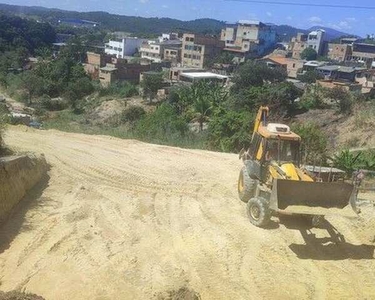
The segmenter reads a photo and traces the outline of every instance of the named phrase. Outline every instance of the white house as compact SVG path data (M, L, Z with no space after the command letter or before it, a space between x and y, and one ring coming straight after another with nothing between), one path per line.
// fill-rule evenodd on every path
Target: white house
M139 49L141 46L143 42L147 42L147 40L134 37L127 37L121 40L111 40L107 43L105 45L105 53L111 55L116 55L117 58L123 58L126 56L131 56L135 54Z

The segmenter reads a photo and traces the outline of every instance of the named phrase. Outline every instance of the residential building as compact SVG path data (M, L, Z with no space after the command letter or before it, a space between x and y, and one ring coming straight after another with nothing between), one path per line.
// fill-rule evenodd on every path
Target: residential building
M138 52L140 47L141 47L142 43L147 42L147 40L134 37L129 37L119 40L111 40L107 43L105 45L105 53L110 55L114 55L118 58L123 58L127 56L131 56Z
M349 60L363 63L367 68L372 68L373 66L373 62L375 62L375 45L371 44L361 43L354 43L353 45L352 54Z
M169 45L168 45L164 47L164 60L172 62L173 65L177 65L181 60L181 46Z
M297 78L298 75L303 72L302 71L305 63L305 61L296 59L277 56L270 56L263 59L262 59L269 67L274 68L278 67L283 68L285 69L289 78Z
M114 56L110 56L103 53L100 54L92 52L87 52L87 59L86 63L83 64L85 72L93 79L99 79L99 72L100 68L105 66L106 64L111 62L113 57Z
M348 60L348 58L352 56L352 46L348 44L340 44L330 43L329 42L327 51L328 49L327 57L332 60L338 61L339 62L343 62Z
M320 86L326 88L332 89L336 87L339 87L348 91L353 92L361 93L362 89L362 85L358 83L348 82L343 81L327 80L317 80L316 83Z
M308 34L300 33L297 34L297 37L292 38L291 42L290 42L288 50L292 53L292 58L296 59L300 59L301 58L301 54L305 49L309 47L314 49L318 54L318 55L322 55L324 50L324 45L325 31L321 29L320 29L313 31Z
M165 60L177 63L181 53L181 47L182 43L178 40L169 40L161 43L157 43L153 42L143 43L139 51L142 59L148 60L152 62L160 62Z
M308 47L312 48L316 51L318 55L322 55L323 54L324 46L325 31L323 29L319 29L309 33L308 36L307 43Z
M193 34L184 34L183 37L181 57L182 66L187 67L191 67L202 68L206 65L207 61L216 57L220 54L224 47L225 43L219 40L215 37Z
M371 70L367 70L361 73L356 74L356 79L355 77L356 82L362 85L362 93L365 94L369 94L374 95L375 93L375 70L373 69Z
M160 43L148 43L146 42L141 45L139 52L142 59L146 59L153 62L161 62L163 58L164 52L164 48L162 44Z
M227 76L214 73L210 72L188 72L186 73L182 73L180 76L180 81L184 82L193 83L200 81L220 82L221 83L226 84L228 81L229 77Z
M162 35L158 37L158 42L161 43L168 41L174 40L178 40L178 34L176 33L163 33Z
M195 68L177 67L171 67L169 71L169 80L172 81L180 81L180 77L183 73L196 72L194 73L200 72L204 72L207 70Z
M365 68L357 67L351 67L335 65L328 65L324 66L321 66L316 69L318 73L324 76L324 79L336 80L341 81L355 82L358 75L363 73L366 69Z
M220 39L225 43L225 50L241 56L244 58L251 57L260 57L273 48L276 44L276 32L272 28L272 27L258 21L251 21L243 20L234 25L228 25L226 28L222 30Z
M301 54L307 47L307 45L308 35L303 33L298 33L296 37L293 37L289 45L288 51L291 52L292 56L292 58L296 59L300 59L301 58Z
M103 86L107 86L117 81L128 81L134 83L139 83L140 73L151 70L151 64L145 65L134 63L128 63L128 61L124 59L112 58L111 63L107 63L105 66L100 68L99 73L99 77L100 81Z

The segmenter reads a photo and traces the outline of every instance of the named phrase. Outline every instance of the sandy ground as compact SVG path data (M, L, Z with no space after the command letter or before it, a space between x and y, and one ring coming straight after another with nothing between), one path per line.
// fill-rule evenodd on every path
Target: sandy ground
M159 299L167 292L186 287L200 294L202 299L373 299L375 294L375 271L374 248L375 223L371 197L367 196L368 204L363 207L364 218L357 219L333 218L328 229L307 229L300 220L284 218L282 222L275 218L269 229L260 229L251 225L246 216L245 205L237 199L236 183L241 164L236 155L181 149L107 137L35 130L20 126L9 128L4 141L16 150L44 153L50 165L49 178L26 199L12 218L0 228L0 290L20 289L40 295L48 299Z

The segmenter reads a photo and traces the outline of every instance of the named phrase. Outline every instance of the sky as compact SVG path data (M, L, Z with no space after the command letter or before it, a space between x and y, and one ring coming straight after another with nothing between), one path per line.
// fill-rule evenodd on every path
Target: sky
M59 0L0 0L2 3L31 6L40 6L79 11L105 11L115 14L148 17L168 17L183 20L191 20L199 18L212 18L228 22L235 22L239 20L257 20L281 25L286 24L299 28L306 29L316 25L330 27L345 32L362 36L369 34L375 34L375 9L330 8L318 7L305 7L258 3L247 3L224 0ZM359 2L343 0L319 0L312 2L308 0L288 0L290 2L341 5L355 5L375 7L375 0L363 0ZM282 2L287 0L274 0L276 2Z

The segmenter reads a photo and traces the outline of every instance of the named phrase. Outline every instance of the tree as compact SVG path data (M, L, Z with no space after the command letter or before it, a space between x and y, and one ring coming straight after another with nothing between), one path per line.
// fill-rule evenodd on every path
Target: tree
M25 90L27 92L28 96L28 105L32 104L32 98L35 96L39 96L43 94L44 84L43 79L36 75L33 71L27 71L22 74L21 79L21 88Z
M228 110L224 108L220 108L215 111L210 120L208 127L208 138L211 148L227 152L236 152L244 147L248 147L250 142L251 137L250 133L253 126L254 114L247 111L236 112L232 110Z
M316 51L313 48L309 47L305 49L304 49L300 55L301 59L305 59L309 61L314 60L316 60L318 55Z
M149 74L145 75L142 82L141 81L141 86L143 89L143 93L144 97L149 99L150 103L152 103L152 100L156 97L158 90L162 88L163 84L163 74L161 73L157 73L155 74Z
M274 83L281 82L285 80L287 76L286 70L282 68L269 68L264 62L249 61L242 65L239 69L235 74L232 80L234 84L232 87L231 91L235 93L239 92L240 90L247 89L252 86L261 86L267 83Z
M301 123L299 124L293 124L292 129L299 135L300 135L302 140L301 145L302 161L305 163L318 164L320 165L325 162L326 158L327 150L327 137L316 124L312 123Z
M319 74L315 71L309 70L303 74L298 76L298 79L302 82L311 84L317 82L315 81L321 79L324 77L320 74Z
M326 92L326 96L333 100L337 103L339 108L339 112L345 114L350 114L352 111L352 106L353 102L352 99L352 95L346 90L341 87L337 86L331 89L330 89Z

